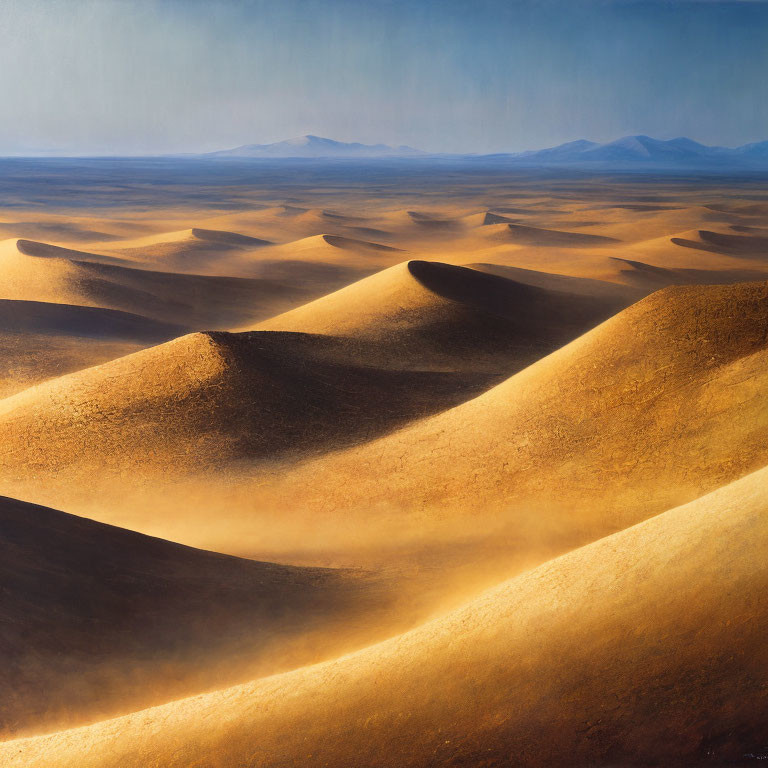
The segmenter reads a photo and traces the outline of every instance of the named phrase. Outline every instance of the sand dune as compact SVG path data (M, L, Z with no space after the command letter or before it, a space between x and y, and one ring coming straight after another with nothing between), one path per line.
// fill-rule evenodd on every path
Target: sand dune
M645 292L630 286L620 285L612 282L525 269L517 267L483 263L474 263L465 265L476 270L493 274L524 284L559 292L581 296L587 296L604 303L606 310L612 314L645 296Z
M21 254L42 259L64 259L115 265L122 266L131 266L125 260L107 255L99 254L57 246L46 243L22 239L17 239L14 246ZM9 243L14 241L10 239Z
M410 261L396 266L261 324L262 329L296 331L348 337L375 342L382 364L389 366L447 370L479 370L498 373L517 369L565 343L612 314L618 307L616 303L601 304L574 294L567 295L469 269L434 262Z
M742 268L720 269L666 268L639 261L616 257L608 257L620 264L619 277L628 284L649 291L673 285L699 285L730 284L754 281L765 279L768 275L765 271L761 270Z
M514 223L515 220L503 215L488 211L469 215L463 218L463 223L471 227L476 227L509 223Z
M0 676L0 732L5 734L81 723L221 685L223 679L235 680L322 658L326 652L347 650L346 642L322 632L342 623L352 627L365 613L370 621L391 603L386 582L366 574L291 567L239 559L185 547L0 496L0 569L3 586L0 644L4 664ZM355 630L347 641L354 643Z
M513 243L530 246L555 247L583 247L606 246L617 243L617 239L598 235L545 229L517 224L506 224L497 229L495 224L490 236L494 238L506 240Z
M166 341L185 332L184 328L117 311L98 308L25 301L0 300L0 397L5 397L47 379L59 376L129 354L149 345Z
M272 241L228 231L199 228L185 230L146 237L131 241L122 241L112 252L124 258L138 262L143 268L201 274L228 275L233 274L237 276L243 271L242 262L248 263L242 253L270 245Z
M320 225L326 224L345 225L360 225L366 220L362 217L328 211L323 209L316 208L304 211L298 214L297 220L305 224Z
M305 288L310 292L322 295L332 292L378 271L376 266L360 267L351 266L340 263L329 263L322 261L285 258L261 259L249 265L249 273L253 277Z
M373 242L329 234L318 234L268 249L263 254L264 259L288 258L334 264L340 263L349 266L375 267L381 263L390 263L403 250Z
M8 768L46 764L84 768L147 765L186 768L190 765L229 766L421 766L686 765L730 764L761 750L768 736L768 702L765 693L768 570L763 567L768 525L765 470L723 489L571 553L487 591L461 608L406 634L338 660L51 736L5 743L0 754Z
M29 469L34 468L36 482L49 473L51 482L40 487L65 491L65 477L86 477L98 466L101 478L118 477L139 469L167 477L203 472L248 459L273 462L288 454L302 455L375 437L412 419L437 412L478 394L496 381L484 374L386 370L367 363L360 344L350 353L344 340L296 333L258 332L238 334L194 333L141 352L40 385L0 402L0 430L6 442L0 453L6 482L12 474L22 485ZM148 476L135 475L136 488L151 481Z
M153 343L167 340L184 332L184 328L124 312L94 307L27 301L0 299L0 331L7 333L34 333L73 336L98 339L103 338L131 340Z
M740 256L768 256L768 237L752 234L743 234L735 235L705 230L699 230L693 239L677 237L670 238L672 242L681 246Z
M165 273L92 262L60 255L61 249L39 244L11 240L0 243L0 265L4 278L0 291L0 298L31 301L61 303L114 309L191 327L224 328L240 323L259 320L282 311L309 298L306 290L266 280L246 279Z
M364 446L321 458L271 480L274 487L258 489L266 507L272 494L304 515L325 515L329 525L340 514L353 515L361 526L386 519L393 528L414 513L438 526L449 519L509 521L509 553L522 549L529 537L572 543L616 530L729 482L765 463L768 422L760 393L765 385L766 327L768 320L768 283L728 286L667 288L649 296L570 344L529 367L474 400ZM303 490L311 483L311 495Z

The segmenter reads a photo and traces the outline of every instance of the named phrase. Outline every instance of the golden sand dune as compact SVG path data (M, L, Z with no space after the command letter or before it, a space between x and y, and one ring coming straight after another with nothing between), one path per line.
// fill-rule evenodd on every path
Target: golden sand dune
M520 283L563 293L590 297L598 304L605 306L607 312L613 314L647 295L644 290L630 286L606 281L539 271L510 266L484 263L472 263L464 266L480 271L491 273Z
M296 219L305 224L320 225L320 226L329 224L340 225L351 225L355 226L362 225L366 220L365 218L348 214L339 213L318 208L303 211L298 213Z
M61 249L20 241L11 240L0 243L0 269L3 275L0 298L70 304L114 309L191 327L223 328L251 321L255 322L299 303L308 298L306 290L264 280L176 274L151 271L88 261L60 255Z
M271 260L286 259L335 265L341 265L352 268L378 269L402 258L402 249L367 241L331 234L318 234L260 251L259 258Z
M474 400L371 443L319 459L274 480L274 494L288 506L308 514L354 514L358 521L405 518L418 512L421 519L472 518L510 521L510 549L519 548L526 537L546 530L549 541L604 534L701 495L767 462L768 417L761 394L766 384L768 282L728 286L666 288L643 299L570 344L520 372Z
M712 203L707 205L706 208L714 212L721 212L733 215L762 218L763 219L768 218L768 202L763 202L728 201L723 203Z
M738 256L757 256L768 257L768 236L756 234L729 234L705 230L698 230L693 238L672 237L671 239L676 245Z
M109 264L121 266L131 266L123 259L111 256L67 248L42 242L23 239L17 239L14 246L21 254L42 259L62 259ZM10 239L7 244L13 243L14 239Z
M100 477L118 476L142 468L168 477L201 472L245 460L275 461L287 454L301 455L370 439L415 418L435 413L478 394L496 381L483 374L387 370L368 365L361 345L355 345L351 353L345 340L297 333L259 332L236 334L214 332L191 334L141 352L34 387L0 402L1 476L15 476L19 483L33 469L37 484L45 474L51 481L37 487L63 491L67 474L84 478L98 466ZM136 486L150 480L136 474Z
M381 213L377 220L377 226L400 237L413 238L420 240L432 238L442 239L455 236L457 232L463 228L462 218L467 214L463 212L432 212L402 209L397 209Z
M279 257L272 259L260 259L249 264L247 269L249 276L278 282L307 289L309 293L324 295L378 271L377 265L353 266L342 263L333 263L317 260L305 260L298 258L283 258Z
M334 293L262 323L261 329L296 331L348 337L375 343L382 363L388 366L446 370L477 370L500 373L516 370L569 341L627 304L620 301L597 302L581 296L525 284L475 270L435 262L409 261L383 271Z
M533 246L571 248L606 246L616 244L617 239L600 235L555 230L510 223L501 225L493 225L487 234L492 238L522 245Z
M6 397L24 388L53 377L59 376L129 354L149 345L168 340L185 332L184 328L113 310L58 304L0 299L0 397Z
M618 277L627 284L648 291L673 285L698 285L731 284L765 279L768 275L765 270L740 267L713 269L696 269L689 267L661 267L640 261L618 257L608 257L619 265Z
M182 231L150 236L130 241L122 241L111 253L140 263L144 268L201 274L237 274L242 271L243 253L273 244L270 241L233 232L200 228L192 228Z
M729 764L761 750L768 736L766 685L768 613L768 571L763 565L768 529L765 469L721 490L561 557L487 591L459 609L401 636L333 661L50 736L7 742L0 750L4 765L14 768L56 764L57 768L112 768L116 766L210 767L367 766L383 768L436 766L681 765Z
M472 227L476 227L501 224L510 223L514 223L515 220L507 216L489 211L479 213L466 216L462 220L465 225Z
M323 658L323 654L347 650L358 639L378 639L363 627L391 603L388 583L363 573L292 567L239 559L185 547L0 496L0 571L3 587L0 640L3 663L0 673L0 731L4 734L82 723L222 685L223 680L237 681ZM337 632L342 622L351 633L347 638Z

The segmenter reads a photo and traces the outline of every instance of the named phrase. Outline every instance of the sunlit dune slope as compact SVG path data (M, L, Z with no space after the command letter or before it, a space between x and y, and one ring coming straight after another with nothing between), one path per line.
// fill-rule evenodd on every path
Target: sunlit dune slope
M243 253L269 245L270 241L233 232L201 228L192 228L186 230L150 236L117 244L112 250L113 254L138 262L147 269L215 275L236 273L243 259Z
M463 607L406 634L335 661L161 706L88 727L5 744L0 754L8 768L48 764L63 768L230 766L268 767L311 766L400 768L448 765L469 767L581 765L698 766L736 762L761 750L768 736L767 680L768 574L763 558L768 540L768 503L764 470L711 494L568 554L486 592Z
M12 239L8 241L0 241L0 245L9 245L15 242L15 249L27 256L43 259L65 259L86 262L103 263L121 266L131 266L124 259L103 254L94 253L87 251L77 250L47 243L23 239Z
M259 258L272 260L281 259L299 260L305 262L341 265L354 268L371 269L382 268L402 259L402 249L374 242L332 234L319 234L265 249L258 253Z
M255 322L299 303L309 297L304 289L285 285L274 281L164 273L80 260L59 256L60 248L50 252L29 247L26 241L9 240L0 243L0 269L3 275L0 298L94 306L124 311L190 327L223 328L250 321Z
M387 583L362 573L291 567L234 558L182 546L0 496L0 576L4 590L0 614L0 733L39 731L67 724L78 724L221 685L223 680L236 682L294 664L316 661L331 651L344 651L365 635L364 623L390 602ZM336 636L322 634L334 626ZM346 639L339 626L347 626Z
M290 508L352 514L362 521L391 513L442 518L452 515L509 519L522 538L528 530L542 527L570 534L583 528L585 537L614 530L707 492L767 462L768 413L763 395L768 377L768 282L729 286L675 287L658 291L472 401L360 447L323 458L274 479L275 492ZM311 481L312 496L301 490Z
M393 267L259 325L263 329L297 331L342 336L374 343L380 358L390 365L451 370L473 369L500 372L516 370L562 345L595 325L628 303L622 300L596 301L581 295L525 284L475 270L435 262L411 261Z
M49 378L62 375L129 354L149 345L167 340L186 332L183 328L123 312L99 308L14 300L0 300L0 398Z
M371 274L379 270L376 265L355 266L314 260L304 260L300 258L281 258L278 254L278 258L251 260L246 268L249 276L278 282L307 289L311 296L325 295Z
M355 347L352 361L343 340L297 333L261 332L234 334L213 332L191 334L112 362L45 383L0 402L0 478L35 478L37 492L49 492L65 479L67 471L86 478L98 467L100 478L138 468L168 476L201 471L248 459L271 462L287 454L302 455L375 437L411 419L435 413L478 394L494 382L483 374L385 370L359 362L361 347ZM147 479L136 474L135 485ZM39 483L50 472L49 482Z

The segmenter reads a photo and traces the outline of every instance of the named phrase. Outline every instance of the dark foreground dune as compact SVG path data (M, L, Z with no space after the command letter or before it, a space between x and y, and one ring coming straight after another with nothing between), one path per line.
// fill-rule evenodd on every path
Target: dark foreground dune
M240 559L191 548L0 496L0 582L3 588L0 609L0 734L47 730L94 720L262 674L313 661L375 636L374 620L394 600L385 581L357 572L293 567Z

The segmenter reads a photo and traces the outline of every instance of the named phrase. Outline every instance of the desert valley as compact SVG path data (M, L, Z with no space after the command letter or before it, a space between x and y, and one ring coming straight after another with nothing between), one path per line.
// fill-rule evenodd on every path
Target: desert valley
M182 159L1 160L0 246L0 650L0 765L12 768L284 767L739 765L768 757L768 570L768 415L763 387L768 377L768 196L760 173L590 171L451 159L260 161Z

